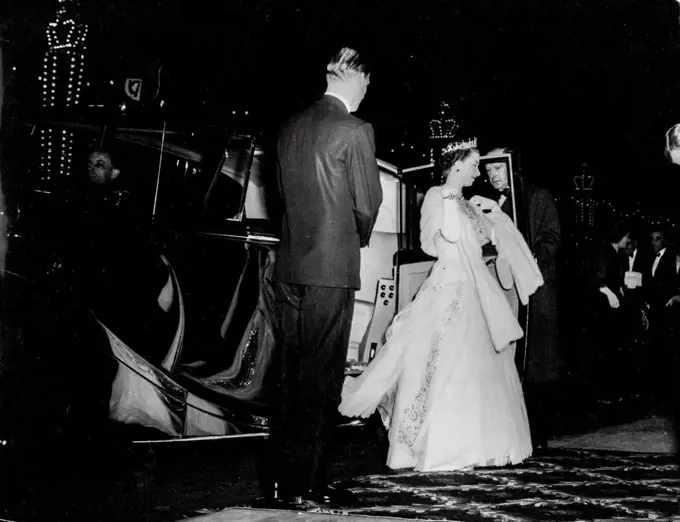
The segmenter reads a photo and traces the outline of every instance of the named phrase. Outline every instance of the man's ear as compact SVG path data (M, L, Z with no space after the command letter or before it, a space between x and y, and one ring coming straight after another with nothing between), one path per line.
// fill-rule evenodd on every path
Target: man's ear
M112 171L112 175L111 179L113 180L117 178L120 173L120 170L114 168Z

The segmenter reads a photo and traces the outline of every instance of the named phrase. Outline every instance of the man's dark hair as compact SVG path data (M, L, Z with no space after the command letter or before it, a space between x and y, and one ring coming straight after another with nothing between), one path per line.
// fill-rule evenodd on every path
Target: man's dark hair
M671 226L662 222L657 224L650 224L648 227L649 236L650 235L655 232L660 232L666 239L670 239L673 235Z
M115 168L116 164L115 159L115 155L110 149L102 147L96 147L91 150L88 154L88 159L94 154L99 154L108 156L110 160L113 167Z

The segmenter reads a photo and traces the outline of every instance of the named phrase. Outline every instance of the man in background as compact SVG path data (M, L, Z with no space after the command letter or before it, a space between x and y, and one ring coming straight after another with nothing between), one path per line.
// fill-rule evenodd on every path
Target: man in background
M650 237L652 252L652 261L643 279L647 278L649 284L645 285L645 292L646 300L649 306L651 342L651 351L648 363L649 382L653 386L656 397L666 403L668 392L668 384L673 380L677 380L677 375L667 370L677 363L676 359L677 347L672 339L677 315L677 307L667 306L678 289L678 278L676 268L676 258L668 239L670 235L663 226L651 227Z
M537 446L545 446L551 430L549 419L554 409L554 388L560 377L560 367L557 289L557 260L561 242L561 231L559 215L553 198L548 190L534 186L522 176L516 175L514 180L515 194L511 194L508 164L503 155L512 154L507 148L497 148L490 151L487 156L499 156L499 162L491 161L485 165L488 178L497 194L497 201L502 210L513 219L513 195L516 199L517 225L535 256L545 282L529 300L529 326L527 334L526 359L525 367L519 369L523 380L528 411L532 429L532 438Z
M653 227L650 234L650 238L653 255L650 265L643 279L647 276L648 282L646 293L648 301L653 315L661 315L667 302L674 294L676 290L676 283L677 275L675 259L675 255L669 246L668 235L663 227Z

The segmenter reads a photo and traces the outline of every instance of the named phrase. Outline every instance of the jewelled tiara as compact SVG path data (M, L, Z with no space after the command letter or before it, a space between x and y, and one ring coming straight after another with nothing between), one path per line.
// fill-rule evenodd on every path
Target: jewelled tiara
M477 146L477 141L476 137L466 141L452 142L447 145L443 150L442 148L442 154L446 154L462 150L464 150L478 147Z

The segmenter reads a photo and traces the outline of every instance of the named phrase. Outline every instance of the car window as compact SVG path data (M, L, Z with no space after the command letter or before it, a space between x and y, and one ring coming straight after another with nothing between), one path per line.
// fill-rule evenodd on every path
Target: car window
M254 141L251 137L235 136L230 140L223 157L219 169L213 177L205 198L202 219L202 225L211 228L215 228L235 222L240 222L245 216L245 188L249 185L251 167L253 163L254 147Z

